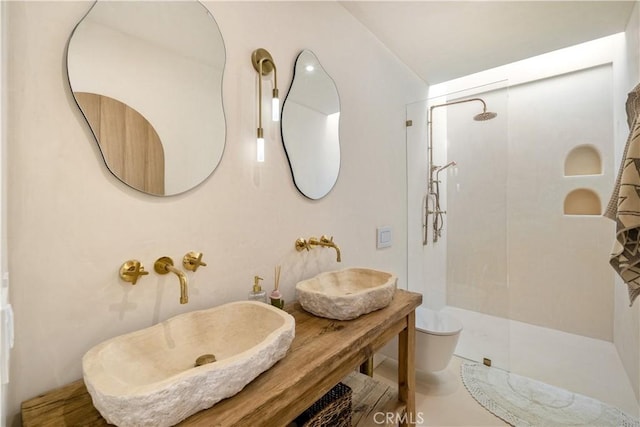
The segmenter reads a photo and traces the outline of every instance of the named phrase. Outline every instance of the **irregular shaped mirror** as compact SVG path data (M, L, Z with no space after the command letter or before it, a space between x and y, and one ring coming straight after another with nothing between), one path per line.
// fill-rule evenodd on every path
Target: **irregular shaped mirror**
M69 82L76 101L88 122L99 145L107 166L114 175L135 189L154 195L174 195L191 189L206 179L218 165L224 149L226 132L222 98L222 80L225 61L225 47L219 28L208 10L197 1L163 1L145 2L97 1L75 29L69 42L67 60Z
M316 56L309 50L305 50L299 54L296 61L293 80L283 106L281 121L282 138L289 161L295 185L303 195L311 199L321 199L334 187L338 177L340 165L339 125L340 105L338 93L335 83L322 67Z

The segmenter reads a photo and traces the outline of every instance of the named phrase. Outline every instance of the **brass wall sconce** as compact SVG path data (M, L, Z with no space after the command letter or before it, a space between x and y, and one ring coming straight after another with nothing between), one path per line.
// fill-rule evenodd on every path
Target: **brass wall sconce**
M277 123L280 119L280 110L277 83L277 71L276 66L270 53L262 48L253 51L251 58L253 66L258 74L258 116L257 139L257 162L264 162L264 131L262 125L262 77L273 73L272 110L272 120Z

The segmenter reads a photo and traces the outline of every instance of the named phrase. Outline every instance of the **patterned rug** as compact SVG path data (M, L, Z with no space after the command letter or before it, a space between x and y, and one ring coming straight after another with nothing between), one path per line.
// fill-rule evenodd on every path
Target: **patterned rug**
M496 368L491 368L475 362L463 362L461 366L461 376L466 388L479 403L492 413L513 426L558 427L562 426L617 427L640 427L638 420L615 408L597 400Z

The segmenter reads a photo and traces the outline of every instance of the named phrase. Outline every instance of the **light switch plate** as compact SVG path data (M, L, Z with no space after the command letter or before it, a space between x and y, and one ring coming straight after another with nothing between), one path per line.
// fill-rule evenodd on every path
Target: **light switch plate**
M392 246L392 230L390 226L386 226L382 227L377 227L377 249L383 248L390 247Z

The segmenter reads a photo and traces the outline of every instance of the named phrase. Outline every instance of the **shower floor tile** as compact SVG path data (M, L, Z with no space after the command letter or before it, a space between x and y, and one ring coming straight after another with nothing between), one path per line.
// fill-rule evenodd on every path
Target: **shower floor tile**
M629 381L613 344L608 342L512 321L506 332L510 338L508 357L492 354L495 360L507 366L497 366L521 375L597 399L621 409L631 415L637 417L640 409ZM460 374L460 366L465 357L454 356L446 370L432 373L416 372L416 409L419 416L419 426L456 426L479 427L508 425L478 404L464 387ZM456 353L469 352L475 348L469 340L480 340L495 352L496 346L492 346L487 331L498 331L505 332L504 325L494 325L488 328L479 323L465 322L464 315L456 309L455 315L465 323L466 336L461 336ZM397 364L392 358L386 358L374 369L374 378L395 385L397 380ZM473 331L475 326L479 327L476 335ZM478 360L475 356L468 359Z
M491 357L493 366L603 401L622 410L635 417L639 416L639 407L632 387L613 343L516 321L486 315L449 306L443 310L462 321L464 327L455 354L471 360L482 361L483 357Z

